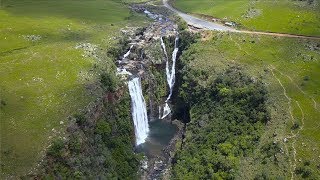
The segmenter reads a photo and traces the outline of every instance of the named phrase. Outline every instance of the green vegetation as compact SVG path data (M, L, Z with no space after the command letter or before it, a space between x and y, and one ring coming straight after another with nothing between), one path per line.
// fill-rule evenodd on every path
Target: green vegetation
M264 125L269 120L269 114L266 108L267 91L261 82L254 82L247 76L243 74L237 68L229 68L226 73L218 75L217 79L205 88L199 86L190 86L195 84L192 77L195 73L201 73L201 76L208 76L207 72L193 72L186 69L184 82L180 91L180 95L191 107L191 120L187 127L186 133L186 137L183 142L182 149L176 153L174 169L173 174L175 179L234 179L239 165L240 158L252 154L260 138Z
M212 0L175 0L171 3L180 10L198 15L210 16L222 19L226 21L233 21L250 30L274 32L297 34L306 35L320 36L320 0L290 0L280 1L258 0L260 1L252 0L240 0L234 1Z
M116 82L114 78L115 77L111 75L106 73L101 74L101 78L100 76L101 80L100 81L104 89L109 92L114 92L116 87Z
M38 172L28 177L44 179L56 179L60 178L65 179L137 179L138 167L140 163L141 157L133 152L133 146L132 142L134 138L133 127L130 110L130 98L127 91L123 91L117 87L117 92L108 95L111 99L105 99L95 105L101 107L83 114L74 116L75 121L68 126L68 137L64 140L60 139L56 139L48 149L47 155ZM79 125L78 120L81 116L82 125ZM111 100L116 98L116 101ZM89 112L94 112L93 114Z
M182 143L181 149L177 154L177 160L174 170L175 177L179 178L191 176L202 178L206 175L218 176L226 178L236 177L242 179L266 178L272 179L290 177L307 177L316 179L320 177L319 168L320 137L318 131L320 112L319 106L320 98L320 42L311 40L227 33L209 32L203 32L202 40L192 45L188 50L184 52L180 61L183 66L178 78L182 79L179 98L186 99L190 109L191 122L187 125L186 138L178 146ZM256 106L263 101L244 101L246 96L235 99L231 98L237 91L230 87L239 77L242 85L238 92L245 93L253 92L253 97L263 97L258 85L261 81L268 92L268 98L264 99L266 108L270 114L270 118L266 126L252 123L251 119L264 119L264 110ZM247 103L248 106L254 102L259 103L252 106L259 109L250 112L257 115L252 118L246 114L240 116L250 108L240 109L247 106L240 103ZM249 138L241 143L235 144L242 141L234 137L234 125L240 129L240 137ZM228 86L217 83L218 79L229 79ZM249 76L255 88L248 88L246 83ZM230 124L232 118L242 120L234 124ZM253 127L241 129L243 122ZM240 67L241 73L235 77L235 73L239 71L236 67ZM218 138L225 138L222 142L215 143ZM224 124L228 127L224 133ZM303 165L307 160L310 165ZM193 94L190 98L188 94ZM225 101L229 103L221 103Z
M1 178L12 176L15 177L29 172L43 156L46 148L50 144L51 138L59 135L63 136L66 124L69 124L68 117L86 106L103 92L99 85L99 78L103 71L106 77L114 76L114 59L108 57L107 50L118 40L114 37L119 36L119 29L128 25L141 25L144 19L129 10L127 6L116 0L84 0L80 1L66 0L57 0L53 1L47 0L38 1L30 0L2 0L0 11L0 80L1 158ZM105 86L106 90L114 90L114 83ZM101 81L107 84L110 79L106 78ZM83 123L81 117L78 122Z
M127 4L133 2L139 3L146 0L54 0L6 0L0 2L0 75L1 179L11 178L60 179L137 179L140 155L133 152L133 126L130 115L130 98L125 86L115 75L114 61L127 47L128 37L118 38L120 29L126 26L141 26L145 19L129 10ZM173 101L176 117L188 121L184 139L177 144L178 149L173 160L173 178L178 179L235 179L268 179L303 178L318 179L320 175L320 136L318 132L320 124L320 41L216 32L202 32L202 41L196 41L197 36L185 31L188 25L177 18L179 26L179 53L185 50L177 63L178 76ZM239 23L240 27L252 30L288 33L316 36L320 36L320 0L304 0L270 1L263 0L221 1L187 1L177 0L172 3L184 11L211 18L211 16ZM150 53L154 59L150 68L152 76L147 78L154 83L144 81L143 86L147 101L152 100L159 103L167 93L165 74L158 62L162 56L159 43L146 48L145 52ZM169 52L173 50L174 37L164 38ZM161 8L151 7L163 13Z

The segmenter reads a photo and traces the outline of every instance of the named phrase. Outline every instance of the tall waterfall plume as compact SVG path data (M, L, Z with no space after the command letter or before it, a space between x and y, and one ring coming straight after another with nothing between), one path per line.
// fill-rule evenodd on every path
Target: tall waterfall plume
M144 143L148 135L149 129L147 113L145 101L142 93L141 82L139 77L135 77L128 82L128 85L131 98L132 108L132 115L134 123L135 134L136 138L136 145L140 145L140 144Z
M120 75L128 75L129 77L133 77L128 83L128 86L131 99L131 109L132 117L134 124L134 128L136 140L136 145L140 145L140 144L144 143L148 135L149 129L147 113L146 106L142 91L141 85L141 81L139 77L135 77L134 78L132 73L128 71L123 67L117 67L117 74ZM131 45L129 49L123 56L121 60L119 60L119 64L121 64L124 59L128 58L130 54L133 47L133 45Z

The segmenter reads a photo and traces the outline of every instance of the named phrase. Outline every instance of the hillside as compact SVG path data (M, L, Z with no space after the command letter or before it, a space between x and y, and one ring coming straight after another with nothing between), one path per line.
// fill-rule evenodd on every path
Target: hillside
M232 178L243 179L265 178L269 179L294 177L294 179L319 177L319 167L320 139L318 131L320 113L319 108L320 97L319 92L320 84L319 79L320 41L316 41L287 38L283 38L225 33L204 32L202 40L193 45L182 54L181 86L179 92L179 98L190 105L190 122L187 126L185 138L175 157L174 176L179 179L187 179L193 177L204 179L211 177L226 179Z
M130 24L137 26L143 24L145 18L130 11L128 7L120 1L105 0L83 1L62 0L52 1L48 0L40 1L27 0L21 1L8 0L1 1L0 18L0 96L1 103L0 107L1 125L1 177L19 176L29 172L45 155L45 150L54 138L65 133L65 128L70 122L68 118L86 108L89 103L100 97L103 92L99 84L100 72L105 72L114 75L115 67L112 57L107 56L107 51L118 39L114 37L120 36L120 29Z
M162 0L2 0L0 6L0 179L206 179L319 179L320 175L320 78L320 0L241 0L235 1L209 0Z
M257 0L240 0L234 1L212 0L211 1L205 0L174 0L170 2L178 9L184 12L194 14L211 20L217 18L228 22L232 21L238 24L239 28L256 31L273 32L314 36L320 36L320 0L304 0L300 1L296 0L275 1L263 0L255 1Z

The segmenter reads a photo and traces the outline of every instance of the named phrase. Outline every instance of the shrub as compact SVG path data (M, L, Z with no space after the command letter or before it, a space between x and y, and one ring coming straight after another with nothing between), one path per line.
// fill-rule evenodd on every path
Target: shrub
M4 100L1 100L0 103L0 109L4 108L7 104Z
M267 172L264 171L262 172L261 173L256 175L254 179L255 180L265 180L269 179L268 176Z
M8 104L3 100L1 100L0 103L2 106L6 106Z
M304 166L309 166L311 164L310 161L305 161L304 164Z
M300 175L304 178L307 178L311 176L312 174L312 170L309 166L303 165L305 166L301 166L295 169L295 173L298 175Z
M75 171L74 176L76 179L82 179L83 177L83 173L79 171Z
M291 129L294 130L298 129L300 126L301 125L297 122L296 122L292 125Z
M311 176L312 174L312 170L310 166L311 165L310 161L305 161L303 164L303 166L301 166L295 169L295 173L298 175L300 175L304 178L307 178Z
M61 157L63 148L64 147L64 143L62 139L58 139L54 140L52 144L49 148L47 152L48 155L55 157Z
M188 28L188 24L181 18L179 16L176 20L178 25L178 30L181 31L186 30Z
M96 133L102 135L102 136L106 136L110 135L111 131L111 127L110 127L109 123L103 120L102 120L98 122L95 130Z
M84 115L82 114L75 114L74 117L76 119L76 123L80 126L84 125L84 124L86 121L86 119Z
M114 92L116 88L116 82L114 78L114 77L109 74L103 73L102 75L101 73L100 81L102 85L103 88L110 92Z
M81 149L81 144L80 139L76 136L72 136L69 141L69 147L70 151L77 153L79 153Z

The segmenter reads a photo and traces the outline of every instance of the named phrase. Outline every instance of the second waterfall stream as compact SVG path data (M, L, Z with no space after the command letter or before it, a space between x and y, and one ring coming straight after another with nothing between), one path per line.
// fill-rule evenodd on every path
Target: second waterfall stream
M168 102L169 101L171 97L173 92L173 88L175 83L175 70L177 54L179 49L178 46L178 40L179 40L178 36L176 36L175 41L174 49L172 53L172 63L171 70L170 72L169 59L167 53L165 44L162 37L161 38L161 46L164 52L166 59L166 71L167 81L169 88L169 94L165 102L165 104L163 110L163 114L161 117L161 119L163 119L168 116L171 112Z

